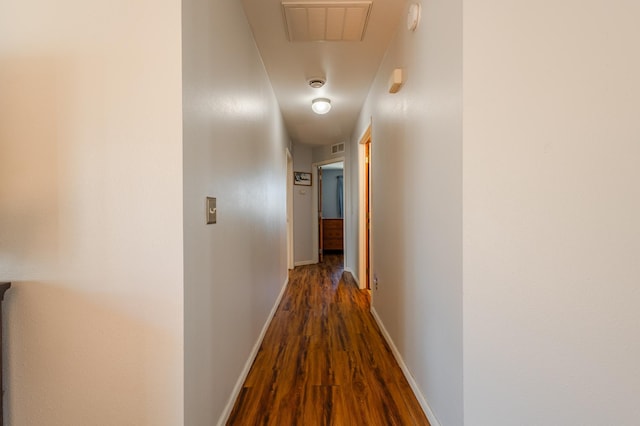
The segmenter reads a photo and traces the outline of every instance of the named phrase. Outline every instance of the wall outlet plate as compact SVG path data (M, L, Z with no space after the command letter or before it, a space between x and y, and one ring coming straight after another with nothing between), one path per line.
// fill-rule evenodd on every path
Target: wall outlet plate
M206 197L206 224L213 224L217 223L217 217L216 198L210 197Z

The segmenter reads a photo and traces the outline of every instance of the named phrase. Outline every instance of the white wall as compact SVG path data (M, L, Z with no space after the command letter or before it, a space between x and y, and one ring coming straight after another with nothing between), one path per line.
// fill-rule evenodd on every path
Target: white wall
M287 138L277 104L240 3L235 1L185 0L183 4L184 142L185 320L185 424L209 426L217 423L273 305L287 277L286 250L286 156ZM205 225L204 206L206 196L217 197L218 224Z
M0 281L14 281L5 298L5 414L8 425L178 425L183 421L182 326L182 229L180 7L177 1L144 2L11 0L4 3L0 17Z
M373 273L379 277L379 287L373 290L373 305L439 422L446 426L462 425L462 186L462 138L461 95L462 3L458 1L434 0L425 8L422 23L417 32L411 34L402 23L384 59L363 110L351 144L351 152L358 152L358 141L372 118L372 227ZM397 95L389 94L387 83L392 70L397 67L403 68L407 77L405 85Z
M640 284L640 122L638 118L640 91L640 57L638 53L640 3L630 1L610 2L601 0L540 2L489 1L465 3L464 107L464 265L465 419L467 425L537 425L541 424L590 425L637 425L640 414L637 398L640 393L640 332L639 324Z
M323 162L331 160L335 158L348 158L349 153L348 148L348 143L345 143L345 152L333 153L331 151L331 145L311 146L312 152L312 163L318 163Z
M309 186L294 185L293 189L294 215L294 260L296 264L307 264L313 262L314 257L313 236L314 228L312 224L312 202L313 188ZM299 144L295 144L293 151L293 165L294 171L307 172L311 173L312 167L312 147L307 145ZM315 186L318 182L312 182Z

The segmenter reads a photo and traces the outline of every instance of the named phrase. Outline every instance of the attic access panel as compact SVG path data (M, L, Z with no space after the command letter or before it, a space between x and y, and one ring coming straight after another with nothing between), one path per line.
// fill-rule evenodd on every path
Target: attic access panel
M325 41L359 41L363 40L371 9L372 1L283 1L282 4L285 26L289 41L296 42Z

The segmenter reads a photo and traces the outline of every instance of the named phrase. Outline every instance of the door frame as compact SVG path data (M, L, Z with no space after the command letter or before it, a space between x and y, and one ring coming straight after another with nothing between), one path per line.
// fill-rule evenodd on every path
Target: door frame
M371 121L359 140L358 147L359 183L359 216L358 220L359 248L359 264L360 288L365 289L372 289L373 263L373 248L371 235L372 233L372 203L371 189L372 165L370 159L367 163L366 152L366 145L369 144L369 152L371 151L372 137L372 125ZM368 186L365 180L365 173L368 173ZM367 212L367 205L370 212ZM369 217L367 219L367 213L369 213ZM367 263L369 267L367 271Z
M315 181L317 184L317 194L315 198L317 202L316 207L317 226L318 244L317 252L318 256L318 261L323 263L324 255L324 234L323 219L324 221L323 212L323 171L321 166L318 166L316 169L318 177Z
M293 160L291 152L288 147L286 149L286 170L287 168L286 177L286 223L287 245L287 269L290 270L294 269L294 230L293 201Z
M318 231L319 227L318 212L318 199L319 193L318 189L319 185L312 185L312 239L313 255L312 259L313 263L319 263L319 238ZM318 167L326 165L341 162L343 162L343 182L344 206L347 206L348 194L346 190L348 186L348 180L347 163L344 156L342 156L314 163L312 163L312 182L318 182ZM346 226L347 210L343 207L343 235L346 236L345 230ZM346 255L346 238L344 238L343 246L345 255Z

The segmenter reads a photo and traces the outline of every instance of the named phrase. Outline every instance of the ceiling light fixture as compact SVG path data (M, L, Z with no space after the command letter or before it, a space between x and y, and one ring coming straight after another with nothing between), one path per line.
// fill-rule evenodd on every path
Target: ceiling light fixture
M325 114L329 112L331 108L331 103L330 99L326 98L317 98L312 100L312 110L317 114Z

